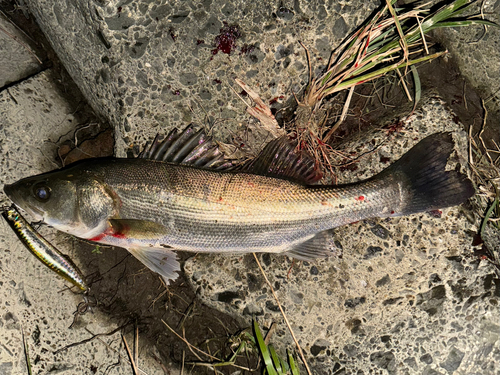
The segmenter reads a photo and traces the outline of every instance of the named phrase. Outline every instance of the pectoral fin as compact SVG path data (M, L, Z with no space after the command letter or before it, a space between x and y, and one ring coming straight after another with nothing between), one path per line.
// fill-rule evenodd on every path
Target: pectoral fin
M317 258L322 258L332 256L338 256L342 253L336 246L334 242L333 230L327 230L317 234L312 238L293 247L285 253L287 255L296 259L306 261L310 261Z
M176 280L178 276L177 271L180 271L180 265L176 258L176 253L167 249L148 247L140 247L136 248L128 248L132 255L153 271L161 275L167 285L172 281Z
M113 236L117 237L122 236L126 238L143 239L158 239L166 236L169 232L166 227L158 223L150 221L129 219L110 219L109 222L112 230Z

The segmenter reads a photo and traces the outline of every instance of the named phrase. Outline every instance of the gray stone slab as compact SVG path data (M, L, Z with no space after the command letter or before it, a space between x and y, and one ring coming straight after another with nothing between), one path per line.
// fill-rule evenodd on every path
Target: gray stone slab
M248 2L238 0L229 2L222 0L199 2L171 1L142 1L126 2L115 0L102 3L84 0L76 2L78 7L64 0L52 1L28 1L30 9L68 71L96 111L108 118L116 130L116 156L123 156L130 145L151 138L157 132L174 127L183 128L188 122L209 123L218 139L224 139L238 130L240 125L248 122L244 104L231 90L234 78L239 77L257 89L265 100L281 100L281 95L299 91L307 81L306 57L297 40L301 40L310 50L316 70L326 64L332 46L336 45L368 16L376 5L358 0L348 3L333 3L329 5L323 1L284 3L283 8L265 1ZM236 47L232 54L214 53L216 38L225 25L236 25L241 36L235 42Z
M69 329L77 304L83 301L83 297L66 289L68 284L42 264L22 245L12 230L2 218L0 224L0 375L14 375L27 373L22 334L28 347L33 373L86 374L104 373L109 366L117 374L129 374L131 371L119 332L86 343L56 354L54 352L64 346L90 338L92 333L107 333L117 328L99 313L85 315L77 328ZM74 133L75 127L74 108L60 93L49 71L45 71L28 80L4 90L0 94L0 186L24 177L54 169L58 166L53 162L59 137ZM47 228L41 227L42 234L71 258L77 259L74 240ZM141 356L139 366L150 374L160 373L159 365L148 356ZM1 189L0 194L0 206L10 204Z
M17 82L40 71L43 65L37 59L35 53L30 46L31 43L28 37L0 14L0 89L5 86L13 82Z

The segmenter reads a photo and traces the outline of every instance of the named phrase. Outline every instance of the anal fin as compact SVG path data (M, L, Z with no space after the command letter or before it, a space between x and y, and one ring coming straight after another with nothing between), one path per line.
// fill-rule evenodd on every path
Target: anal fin
M129 252L151 270L161 275L168 286L170 281L176 280L178 276L178 271L180 271L180 265L176 257L176 253L170 250L162 248L146 247L134 247L128 249Z
M326 230L317 234L310 239L295 246L288 250L285 254L298 260L309 261L319 258L323 258L333 256L341 256L341 250L337 248L334 242L333 230Z

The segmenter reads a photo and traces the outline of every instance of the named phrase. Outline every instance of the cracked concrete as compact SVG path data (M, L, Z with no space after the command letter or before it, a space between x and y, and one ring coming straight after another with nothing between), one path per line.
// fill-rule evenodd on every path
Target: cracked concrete
M41 61L37 60L36 53L31 49L30 45L32 42L29 38L4 17L4 15L0 15L0 87L4 87L8 85L21 80L42 70L42 66Z

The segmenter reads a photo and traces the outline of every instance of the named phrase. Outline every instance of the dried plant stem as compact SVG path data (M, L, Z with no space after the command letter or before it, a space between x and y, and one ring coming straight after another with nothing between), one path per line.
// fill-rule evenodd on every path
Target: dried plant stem
M138 374L138 370L132 354L129 347L125 337L122 333L122 339L124 343L129 359L130 360L134 375L136 375Z
M135 363L138 363L138 358L139 348L138 344L139 336L139 332L137 322L136 324L134 348L134 357Z
M297 340L289 322L286 316L279 300L272 285L268 279L266 274L263 269L260 262L255 252L253 255L262 274L272 293L274 298L276 301L282 315L294 341L298 350L305 367L308 375L312 375L308 365L301 347Z
M37 62L41 65L43 65L43 63L30 46L29 46L17 37L9 32L5 29L1 27L0 26L0 31L7 35L8 36L22 46L33 58L37 60ZM4 15L5 19L10 23L15 26L15 28L19 30L25 35L27 35L20 28L8 19L2 11L0 11L0 14Z
M200 361L202 361L202 358L197 354L193 351L196 351L200 353L209 357L210 359L219 361L219 358L213 356L198 348L190 343L183 337L176 332L162 319L163 324L175 335L185 343L188 347L194 356L195 355L198 359Z
M328 142L333 134L335 132L345 119L347 114L352 97L354 92L355 86L351 86L350 90L343 108L340 118L329 131L325 137L324 138L324 142Z
M404 90L407 97L410 102L413 101L413 100L410 93L405 81L404 78L398 68L396 71L396 72L400 79L400 81L402 85Z
M24 353L28 375L32 375L31 363L29 353L28 345L25 338L24 330L22 324L21 326L21 332L23 344Z

